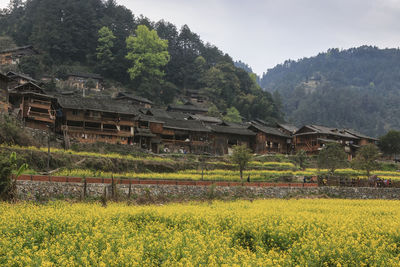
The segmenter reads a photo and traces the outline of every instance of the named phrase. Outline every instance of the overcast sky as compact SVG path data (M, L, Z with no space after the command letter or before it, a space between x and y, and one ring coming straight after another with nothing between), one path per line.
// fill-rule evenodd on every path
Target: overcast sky
M212 43L232 56L234 60L241 60L251 66L256 73L260 74L264 72L287 59L296 59L313 56L330 48L348 48L365 44L377 46L381 48L400 46L400 0L246 0L131 0L116 0L121 4L132 10L135 15L142 14L155 21L162 19L172 22L179 27L186 24L195 32L200 35L203 41ZM5 7L10 0L0 0L1 7Z

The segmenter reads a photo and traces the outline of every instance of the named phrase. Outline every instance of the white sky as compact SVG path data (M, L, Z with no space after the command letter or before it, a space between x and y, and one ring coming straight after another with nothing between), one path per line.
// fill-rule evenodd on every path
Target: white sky
M155 21L162 19L172 22L179 28L186 23L195 32L199 34L203 41L212 43L232 56L234 60L241 60L251 66L256 73L260 74L264 72L287 59L296 59L313 56L330 48L348 48L363 45L373 45L383 48L400 46L400 0L251 0L243 1L235 0L131 0L116 0L121 4L132 10L135 15L143 15ZM4 7L8 4L9 0L0 0L0 7Z

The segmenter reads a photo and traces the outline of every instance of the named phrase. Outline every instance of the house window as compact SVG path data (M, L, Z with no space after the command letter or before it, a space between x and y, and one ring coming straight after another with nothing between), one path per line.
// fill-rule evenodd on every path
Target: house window
M317 141L316 140L312 140L311 143L312 146L316 146L317 145Z
M92 111L91 115L93 116L91 117L100 118L101 116L100 112L98 112Z
M147 121L139 121L139 127L142 128L148 128L149 126L149 122Z
M77 110L72 110L72 115L76 116L79 115L79 111Z

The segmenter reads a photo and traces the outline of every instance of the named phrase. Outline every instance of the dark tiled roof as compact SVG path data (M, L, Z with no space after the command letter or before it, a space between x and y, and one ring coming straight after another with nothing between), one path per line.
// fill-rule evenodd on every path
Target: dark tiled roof
M42 94L46 94L46 92L38 85L32 82L29 82L22 84L15 87L8 91L11 93L29 92L34 92Z
M212 131L218 133L230 134L241 135L253 136L257 134L256 133L248 129L246 128L248 127L241 127L237 126L235 127L223 125L219 124L220 125L211 125L209 126Z
M182 130L196 132L210 132L210 129L203 125L200 121L188 120L183 120L164 118L160 118L160 120L164 121L164 126L162 127L177 130Z
M101 75L99 74L91 73L75 72L71 72L73 73L68 73L67 76L73 76L85 78L89 78L102 80L103 79Z
M163 120L156 118L156 117L143 114L139 113L138 118L137 116L137 120L144 121L159 123L164 123Z
M29 76L24 74L18 73L11 71L10 70L7 74L8 77L12 79L18 78L18 77L34 83L38 83L38 81Z
M258 123L254 121L252 121L249 127L249 128L253 127L262 132L268 134L282 137L287 138L291 138L291 137L283 133L277 128L266 126Z
M359 131L352 130L354 129L345 129L346 132L357 137L364 139L368 139L376 141L378 141L378 139L373 137L368 136L358 132Z
M278 127L280 127L289 132L294 133L299 129L296 126L288 124L281 123L277 123Z
M117 113L123 114L136 115L138 114L138 110L130 104L119 101L112 100L111 98L94 98L75 96L64 96L66 95L57 97L59 103L61 107L71 109L88 110Z
M272 124L265 121L261 119L258 118L254 120L256 122L263 125L267 126L271 126Z
M116 98L117 99L122 99L126 98L131 99L135 101L149 104L153 105L153 102L146 98L142 97L127 93L123 92L119 92Z
M33 49L33 46L31 45L25 45L27 46L23 46L10 49L7 49L0 51L0 53L2 53L15 52L21 50L29 49Z
M177 112L167 111L165 109L157 108L152 108L148 109L144 108L140 108L140 112L146 115L161 118L174 119L183 120L187 119L190 115L181 112Z
M187 120L190 115L180 112L164 111L164 117L175 119L182 120Z
M206 112L209 110L206 108L200 107L193 105L170 105L167 110L170 111L182 111L199 112Z
M327 127L323 126L315 125L306 125L299 129L295 134L296 135L318 134L321 134L332 135L344 138L359 139L359 138L355 136L348 133L342 129L332 128ZM301 129L306 128L307 128L313 131L312 132L304 133L298 133Z
M26 95L35 96L35 98L46 99L50 99L55 100L56 98L50 95L46 94L39 93L33 92L19 92L12 91L8 92L11 94Z
M6 75L2 73L0 73L0 79L5 80L8 82L11 81L11 78L10 78Z
M155 116L162 117L162 116L165 112L165 110L164 109L152 108L140 108L139 111L143 114L150 116Z
M190 118L201 121L208 123L220 123L223 121L220 119L215 117L207 116L199 114L195 114L197 115L190 115L189 118Z

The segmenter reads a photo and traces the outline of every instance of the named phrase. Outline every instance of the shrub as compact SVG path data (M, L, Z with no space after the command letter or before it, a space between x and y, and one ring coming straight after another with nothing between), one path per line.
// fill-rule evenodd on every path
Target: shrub
M0 200L9 200L15 198L15 181L12 176L14 174L17 178L28 166L24 164L17 168L16 159L16 152L12 152L9 158L5 157L0 157Z
M14 118L8 115L2 115L0 118L0 144L6 143L12 145L29 146L33 146L31 145L37 146L38 144L33 138L30 133L25 130L22 126L20 122Z

